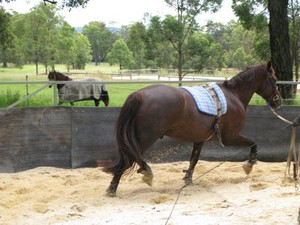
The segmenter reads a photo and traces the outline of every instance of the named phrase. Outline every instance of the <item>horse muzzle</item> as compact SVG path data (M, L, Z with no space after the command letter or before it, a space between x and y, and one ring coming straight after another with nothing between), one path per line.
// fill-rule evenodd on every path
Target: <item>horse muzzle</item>
M283 101L280 95L276 94L272 96L272 97L268 102L269 105L274 109L279 109L282 105Z

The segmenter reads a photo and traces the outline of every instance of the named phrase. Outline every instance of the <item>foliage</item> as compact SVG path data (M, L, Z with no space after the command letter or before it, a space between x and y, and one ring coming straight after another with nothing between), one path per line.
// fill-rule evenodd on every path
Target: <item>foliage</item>
M12 43L13 35L10 24L11 24L11 15L5 12L3 8L0 8L0 56L4 67L7 67L8 55L7 51L6 51Z
M63 24L57 36L56 45L56 49L60 49L60 51L57 51L57 60L55 61L66 64L67 70L68 71L69 71L73 65L76 59L76 53L74 48L76 47L75 42L75 35L76 37L75 29L65 22L63 22Z
M64 9L64 7L71 8L81 7L85 7L86 5L89 1L90 0L62 0L61 2L60 0L60 4ZM55 5L59 2L56 0L40 0L42 1L46 4L47 3ZM17 1L15 0L0 0L0 3L5 2L9 3L12 2Z
M12 104L20 99L20 92L16 90L6 89L6 91L3 91L3 89L0 93L0 107L6 107Z
M167 40L169 40L175 50L177 54L177 64L179 80L183 80L182 71L184 65L185 47L188 37L192 35L197 29L196 16L203 12L211 11L212 12L216 12L220 7L222 0L183 0L179 1L175 0L164 0L167 4L175 9L177 13L177 17L169 15L168 14L162 23L162 30Z
M120 69L121 70L125 68L131 68L134 62L133 54L132 53L129 49L127 45L123 39L118 39L113 45L112 50L108 53L107 58L108 62L113 65L114 64L118 64Z
M165 36L162 31L162 24L160 20L160 17L156 16L155 16L151 18L149 26L147 28L145 36L145 59L147 67L154 68L176 68L176 52L169 41L165 38Z
M206 68L208 69L221 68L220 62L221 64L222 60L222 50L220 44L213 42L213 40L211 36L206 34L207 35L200 33L194 33L193 35L188 38L186 54L188 56L185 58L184 65L184 69L192 69L196 71L200 71Z
M233 4L232 7L242 24L247 29L256 29L257 34L255 48L256 53L261 57L265 55L270 57L277 75L280 80L293 80L293 62L295 66L296 78L298 78L299 56L299 44L300 40L298 32L299 24L295 21L299 21L299 13L300 9L298 0L233 0ZM283 98L291 98L293 88L289 85L279 87ZM267 26L269 29L269 37L268 39L264 33ZM268 42L270 47L270 54L266 54L267 46L266 42Z
M93 59L95 63L95 65L99 65L101 61L105 60L108 50L111 48L112 44L115 40L114 36L113 35L106 26L103 22L99 22L93 21L95 22L90 22L89 24L84 26L83 29L82 33L88 38L91 44L92 48Z
M226 24L208 22L206 26L200 27L197 23L196 16L207 11L216 12L219 8L222 0L165 0L166 4L175 10L173 15L167 15L163 18L156 16L150 16L147 22L140 22L125 26L117 32L111 32L103 22L92 22L84 27L83 33L78 33L58 15L59 11L57 6L61 6L62 1L58 1L58 5L46 4L41 4L33 8L30 13L22 14L15 13L9 14L2 9L0 16L4 13L10 23L1 22L0 35L10 34L5 49L0 43L0 61L10 67L15 66L21 69L25 63L35 63L37 68L42 69L39 65L44 65L45 72L56 65L62 63L66 65L67 70L78 68L83 69L91 59L97 64L107 61L107 53L112 51L113 45L119 38L126 43L133 57L125 64L116 63L123 68L149 68L153 69L162 68L171 68L178 69L181 79L184 75L183 70L187 69L200 70L204 68L213 70L225 67L233 67L242 68L246 65L252 65L270 59L271 55L269 40L268 23L267 0L234 0L232 5L236 15L241 16L239 21L231 21ZM297 80L297 69L299 65L298 61L297 52L299 41L297 25L299 21L299 0L290 0L289 16L291 20L290 29L290 39L293 44L291 49L292 57L295 63L296 75ZM87 1L72 1L80 4ZM0 42L6 39L0 38Z
M129 36L127 41L127 45L133 54L134 59L135 63L134 68L139 69L143 68L145 63L144 64L145 58L145 45L146 33L146 29L144 25L142 23L138 22L130 26L129 31Z
M76 56L74 64L74 68L77 69L85 69L85 67L86 63L90 61L91 55L91 48L90 43L87 37L80 33L78 33L77 35L76 33L75 46L75 54Z

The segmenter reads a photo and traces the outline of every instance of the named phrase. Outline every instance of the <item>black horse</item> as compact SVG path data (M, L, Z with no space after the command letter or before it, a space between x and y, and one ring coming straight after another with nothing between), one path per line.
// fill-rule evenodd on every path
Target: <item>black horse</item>
M103 101L106 107L109 105L109 97L106 85L102 83L103 84L94 84L91 82L102 82L102 80L97 78L84 78L86 79L76 80L75 82L63 84L57 84L58 91L59 95L59 106L63 103L67 102L73 105L73 102L81 101L94 100L95 106L99 106L99 101ZM74 81L66 75L55 71L53 71L48 74L49 81ZM82 82L88 82L87 84L81 83L76 84L77 81ZM51 88L53 85L48 86Z

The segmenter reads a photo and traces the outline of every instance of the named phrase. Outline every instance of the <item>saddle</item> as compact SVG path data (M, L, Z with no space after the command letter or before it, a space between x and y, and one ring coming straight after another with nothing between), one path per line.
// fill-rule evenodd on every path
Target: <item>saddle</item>
M222 146L223 146L221 135L219 129L219 125L221 118L221 116L227 112L227 102L223 92L220 87L216 84L215 84L210 85L196 86L190 87L182 86L181 88L185 89L185 90L191 94L199 111L208 115L215 116L215 121L213 127L213 134L216 135L220 142Z

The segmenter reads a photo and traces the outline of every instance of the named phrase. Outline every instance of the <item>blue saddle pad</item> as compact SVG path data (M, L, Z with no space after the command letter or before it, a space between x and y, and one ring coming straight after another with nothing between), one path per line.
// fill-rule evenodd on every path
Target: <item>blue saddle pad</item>
M217 107L213 98L207 89L202 86L195 86L191 87L183 86L179 87L184 89L190 93L194 99L199 111L205 113L209 115L216 116L218 115L217 108ZM227 102L223 92L220 87L217 84L213 84L209 86L212 87L216 93L221 105L221 109L222 115L226 113L227 111Z

